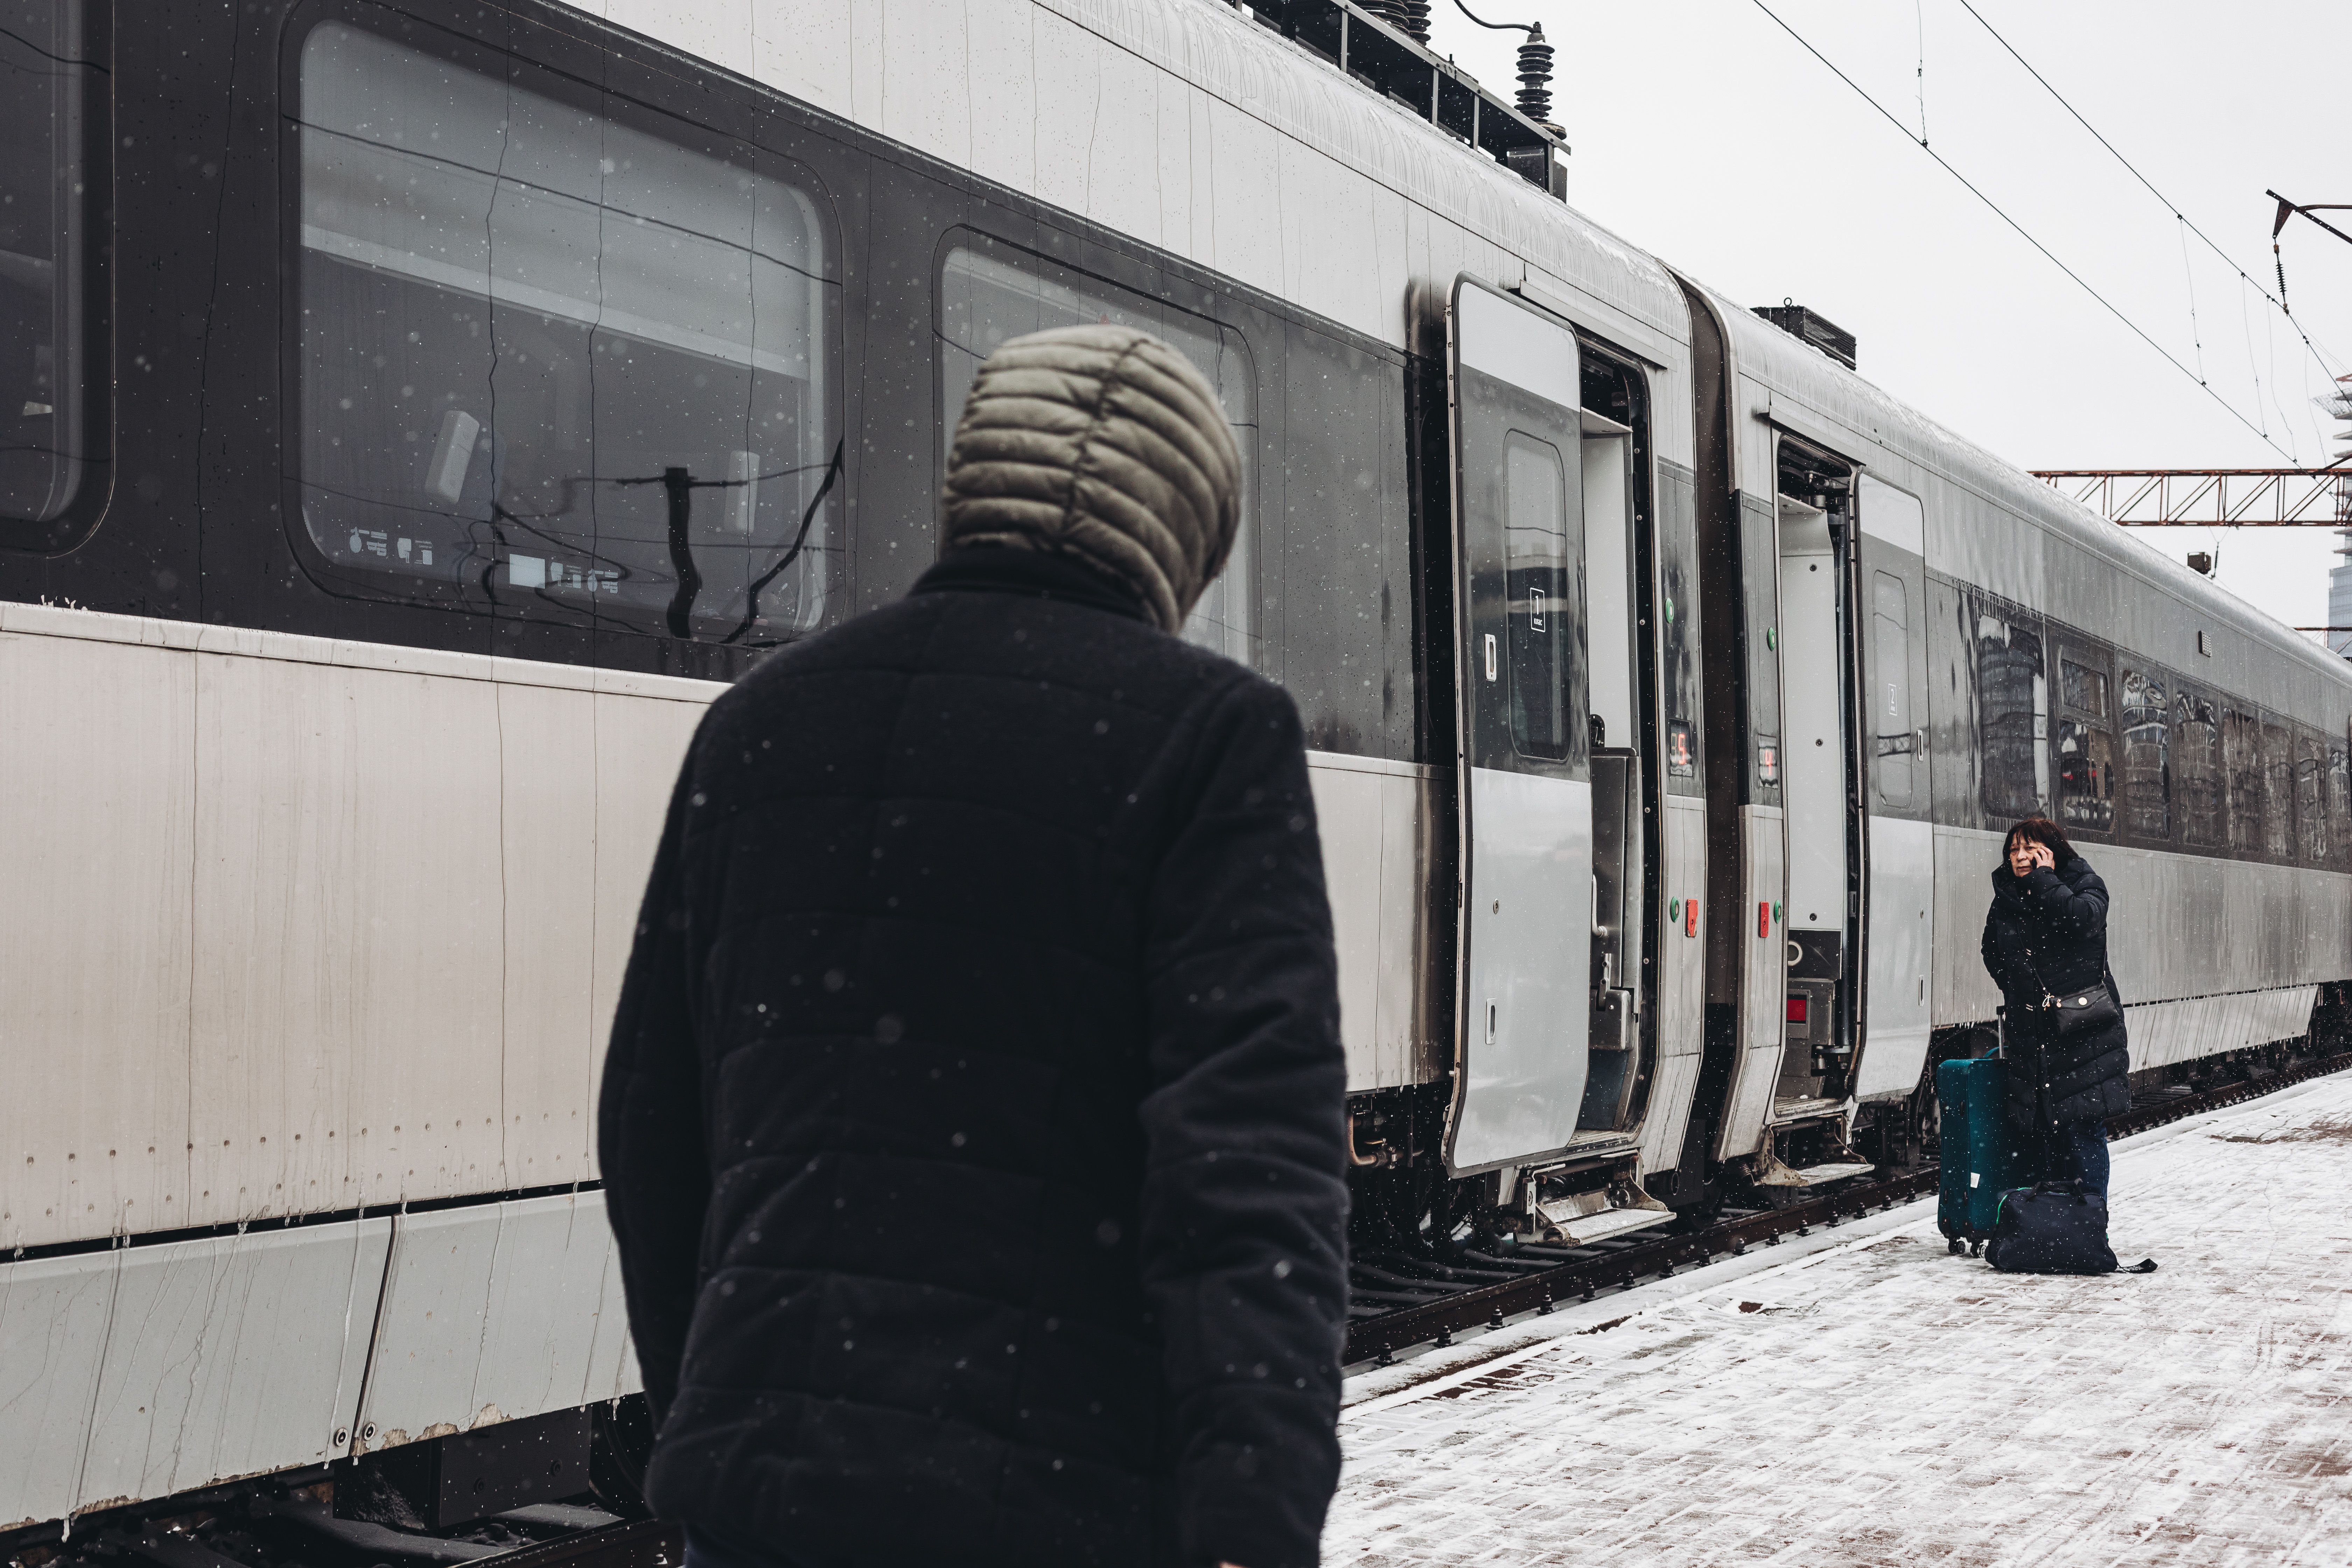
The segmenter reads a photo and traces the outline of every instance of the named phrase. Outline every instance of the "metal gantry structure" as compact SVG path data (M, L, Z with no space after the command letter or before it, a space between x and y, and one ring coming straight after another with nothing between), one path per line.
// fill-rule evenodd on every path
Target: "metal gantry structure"
M2104 469L2034 470L2036 476L2119 526L2185 526L2221 527L2278 526L2352 527L2352 461L2326 467L2210 469Z

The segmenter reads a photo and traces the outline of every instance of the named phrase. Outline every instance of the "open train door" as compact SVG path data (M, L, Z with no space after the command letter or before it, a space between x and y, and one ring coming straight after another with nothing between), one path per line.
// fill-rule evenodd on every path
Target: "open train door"
M1457 1066L1447 1156L1455 1173L1528 1163L1562 1151L1575 1135L1587 1073L1591 937L1594 914L1584 594L1580 353L1567 326L1466 277L1457 279L1449 310L1454 472L1454 570L1459 703L1457 768L1462 879L1457 979Z

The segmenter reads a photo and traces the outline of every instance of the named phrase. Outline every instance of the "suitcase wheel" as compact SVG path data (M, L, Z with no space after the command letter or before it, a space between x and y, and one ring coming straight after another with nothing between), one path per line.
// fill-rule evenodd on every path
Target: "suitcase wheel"
M1951 1255L1958 1256L1964 1254L1967 1250L1968 1245L1964 1240L1958 1237L1953 1237L1948 1240L1948 1250Z
M1968 1255L1972 1258L1981 1256L1984 1245L1981 1239L1969 1242Z

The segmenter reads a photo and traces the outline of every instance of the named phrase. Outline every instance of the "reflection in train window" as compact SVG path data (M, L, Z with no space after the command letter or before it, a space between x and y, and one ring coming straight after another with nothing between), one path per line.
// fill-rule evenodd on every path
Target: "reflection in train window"
M1255 609L1256 392L1251 360L1238 333L1212 321L975 236L975 244L953 247L946 259L940 287L941 439L950 442L981 363L1005 340L1052 328L1101 322L1130 325L1158 335L1184 354L1216 389L1243 455L1244 484L1237 537L1225 569L1202 597L1184 627L1185 638L1261 669L1266 669Z
M2044 811L2050 795L2047 749L2048 698L2041 636L2024 624L2000 615L1980 611L1976 619L1983 807L1990 817L2003 823Z
M2326 863L2340 870L2352 868L2352 756L2344 746L2330 745L2326 752L2326 797L2327 816L2333 829L2325 858Z
M1872 666L1869 702L1878 795L1882 805L1905 808L1914 804L1916 737L1911 716L1907 632L1907 596L1904 581L1889 573L1874 573Z
M2221 720L2224 809L2227 826L2227 846L2232 850L2246 857L2260 854L2263 845L2263 785L2259 720L2252 714L2231 707L2222 710Z
M2115 818L2115 741L2108 721L2109 679L2104 670L2063 656L2060 660L2062 712L2057 737L2060 821L2070 827L2103 833L2112 831Z
M11 150L0 162L0 518L34 524L57 519L73 503L94 463L103 459L104 433L86 419L85 326L89 273L92 199L84 165L85 111L101 113L105 91L103 69L84 62L83 6L76 0L19 0L4 7L7 24L0 28L0 146Z
M2113 736L2106 729L2065 717L2059 724L2058 762L2061 821L2065 826L2100 832L2111 831L2114 824Z
M2326 759L2320 740L2308 734L2295 737L2296 752L2294 784L2295 816L2300 859L2310 865L2325 865L2329 859L2331 836L2326 788Z
M839 454L830 420L825 351L835 289L825 227L809 195L735 151L695 151L621 122L617 103L523 60L486 54L467 69L337 23L314 28L301 47L301 511L310 541L336 574L403 596L578 624L601 623L757 646L816 626L824 616L833 571Z
M2226 792L2220 716L2213 703L2200 695L2180 689L2174 699L2174 752L2177 795L2184 843L2205 847L2221 847L2227 840Z
M2293 816L2293 751L2291 731L2284 725L2266 723L2260 725L2261 787L2263 833L2261 850L2265 856L2290 860L2295 852Z
M2061 659L2062 696L2065 706L2083 717L2092 720L2105 720L2108 716L2107 678L2105 673L2071 659Z
M1506 528L1505 532L1512 734L1517 751L1533 759L1567 760L1572 746L1568 701L1575 622L1568 595L1580 591L1575 566L1576 546L1570 538L1564 471L1558 447L1538 438L1514 430L1507 435L1505 447Z
M2161 842L2170 837L2170 793L2169 728L2165 685L2159 678L2126 668L2122 674L2123 784L2126 831L2136 837Z

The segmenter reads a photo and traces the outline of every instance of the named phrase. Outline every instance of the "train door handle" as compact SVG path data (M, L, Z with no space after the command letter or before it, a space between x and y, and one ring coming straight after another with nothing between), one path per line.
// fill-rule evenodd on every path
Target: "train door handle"
M1497 1009L1496 1002L1492 999L1488 999L1486 1007L1486 1016L1485 1037L1486 1043L1492 1044L1496 1037L1497 1016Z
M1483 637L1485 678L1487 682L1495 682L1498 677L1498 658L1497 641L1496 634L1485 634Z

